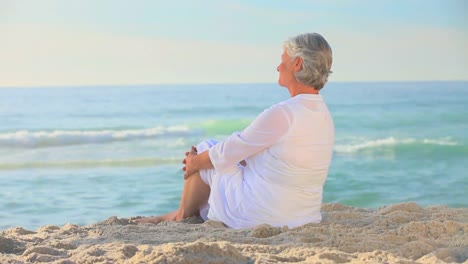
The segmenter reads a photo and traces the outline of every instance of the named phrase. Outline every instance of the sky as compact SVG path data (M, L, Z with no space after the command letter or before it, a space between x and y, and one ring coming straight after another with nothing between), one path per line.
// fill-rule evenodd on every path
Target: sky
M333 50L333 63L330 81L399 81L468 80L468 1L460 0L346 0L292 0L288 1L256 0L229 1L225 0L188 1L146 0L0 0L0 87L174 84L207 83L275 83L278 77L276 68L280 61L283 42L290 37L307 32L318 32L326 38Z

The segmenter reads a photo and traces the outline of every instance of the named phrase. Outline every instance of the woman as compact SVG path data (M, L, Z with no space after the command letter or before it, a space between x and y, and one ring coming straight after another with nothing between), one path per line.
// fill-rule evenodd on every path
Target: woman
M137 223L158 223L162 221L178 221L198 214L204 219L220 220L230 228L246 228L265 223L275 226L283 226L296 227L310 222L317 223L321 221L321 212L322 192L331 160L334 140L334 129L333 122L326 105L319 93L327 81L332 62L332 51L326 40L316 32L296 36L285 42L280 64L277 68L279 75L278 83L289 90L291 98L274 105L263 112L243 131L234 133L223 141L218 143L212 140L204 141L186 153L184 172L185 181L179 209L163 216L139 219Z

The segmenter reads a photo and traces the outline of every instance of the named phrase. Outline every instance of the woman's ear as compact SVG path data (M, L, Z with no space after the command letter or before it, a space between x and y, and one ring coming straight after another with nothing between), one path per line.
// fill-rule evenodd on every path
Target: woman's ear
M294 61L294 71L296 72L300 72L298 71L302 70L303 61L301 57L296 57Z

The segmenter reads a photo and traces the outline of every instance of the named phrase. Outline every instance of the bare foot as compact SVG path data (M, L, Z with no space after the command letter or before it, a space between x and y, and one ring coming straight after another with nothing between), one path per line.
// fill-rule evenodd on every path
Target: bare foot
M144 224L148 223L153 224L158 224L163 221L165 220L160 217L143 217L145 218L140 218L133 221L137 224Z
M144 223L159 224L160 222L167 221L176 221L178 210L171 212L161 216L149 217L140 218L133 221L137 224L146 224Z

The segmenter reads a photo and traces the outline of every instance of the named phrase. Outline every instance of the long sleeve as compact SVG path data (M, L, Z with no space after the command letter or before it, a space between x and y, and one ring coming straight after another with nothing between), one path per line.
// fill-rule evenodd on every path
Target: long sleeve
M277 104L265 110L246 128L241 132L236 132L210 149L209 154L212 163L217 172L222 174L227 173L236 168L237 164L241 161L265 149L279 141L282 137L286 135L289 129L291 120L291 114L286 105Z

